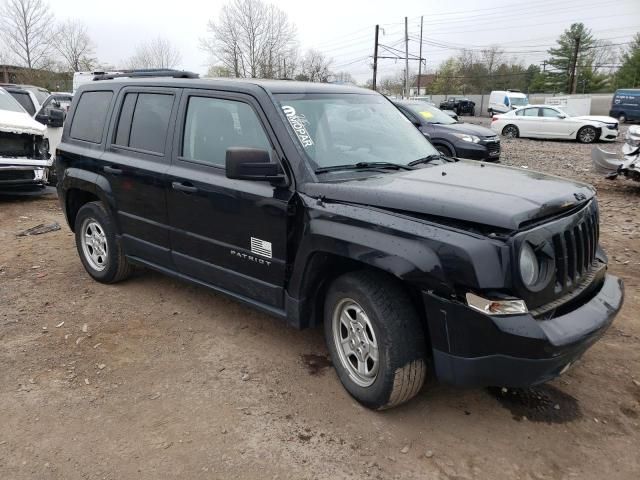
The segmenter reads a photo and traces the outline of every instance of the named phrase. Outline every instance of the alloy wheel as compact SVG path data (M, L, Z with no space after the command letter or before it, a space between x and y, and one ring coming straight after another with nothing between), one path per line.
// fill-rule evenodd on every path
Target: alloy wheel
M107 267L108 257L108 248L105 231L99 223L94 218L88 218L83 221L81 232L81 242L82 250L87 261L92 268L97 271L102 271Z

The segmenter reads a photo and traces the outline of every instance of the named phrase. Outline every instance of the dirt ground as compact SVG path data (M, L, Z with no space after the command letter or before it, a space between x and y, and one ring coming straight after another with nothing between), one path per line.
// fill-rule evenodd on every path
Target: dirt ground
M147 271L122 284L107 286L92 281L83 269L55 196L0 197L0 479L289 479L396 478L407 479L640 479L640 294L640 185L625 180L607 181L590 172L590 145L515 139L503 142L502 162L591 182L598 187L602 216L602 242L610 257L610 271L626 280L625 308L606 335L565 376L537 389L504 393L499 389L457 389L432 382L409 404L380 414L366 410L348 396L328 363L321 330L294 331L275 320L215 293ZM40 223L59 222L63 229L38 236L16 237L16 233Z

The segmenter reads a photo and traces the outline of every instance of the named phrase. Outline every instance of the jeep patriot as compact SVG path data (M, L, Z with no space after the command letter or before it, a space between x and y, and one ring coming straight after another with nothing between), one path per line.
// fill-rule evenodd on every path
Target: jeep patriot
M521 169L442 156L388 99L375 92L355 87L282 81L160 77L156 78L117 78L86 83L75 94L56 157L59 197L85 270L98 282L113 283L126 279L137 264L216 290L301 328L322 325L335 370L347 391L367 408L384 409L403 403L419 393L427 374L456 385L521 387L548 381L566 371L606 330L623 303L623 282L607 273L607 258L599 244L599 213L594 189L588 185Z

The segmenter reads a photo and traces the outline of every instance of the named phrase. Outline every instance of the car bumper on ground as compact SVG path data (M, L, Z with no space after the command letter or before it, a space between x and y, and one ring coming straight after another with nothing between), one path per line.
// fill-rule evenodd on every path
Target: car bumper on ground
M605 332L622 306L624 294L623 282L612 275L606 275L603 282L586 302L568 313L549 319L537 319L529 314L506 316L489 316L456 302L443 299L431 293L423 295L428 314L428 325L433 351L434 369L439 380L459 386L490 386L523 387L538 384L552 379L563 373Z

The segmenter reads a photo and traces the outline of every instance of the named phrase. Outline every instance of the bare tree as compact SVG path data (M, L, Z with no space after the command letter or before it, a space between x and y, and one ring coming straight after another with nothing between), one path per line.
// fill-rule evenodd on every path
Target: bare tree
M326 82L330 74L330 66L332 61L326 57L320 52L316 50L310 49L305 54L302 60L300 74L295 78L302 80L313 82Z
M88 34L86 25L80 21L75 19L69 19L59 26L54 47L64 60L70 70L76 72L83 70L90 70L96 65L97 61L94 57L94 46Z
M128 64L129 68L134 69L151 69L155 68L162 69L172 69L178 66L182 59L180 51L167 39L158 36L158 38L138 46L133 56L129 59Z
M0 32L6 46L20 64L30 69L39 68L48 63L51 49L55 35L53 17L48 5L42 0L5 0L0 10Z
M294 46L296 33L295 28L289 21L286 13L275 6L267 4L260 0L234 0L223 7L217 21L210 20L207 28L208 36L201 40L201 48L210 54L211 58L233 72L236 77L261 77L270 78L286 76L287 60Z

